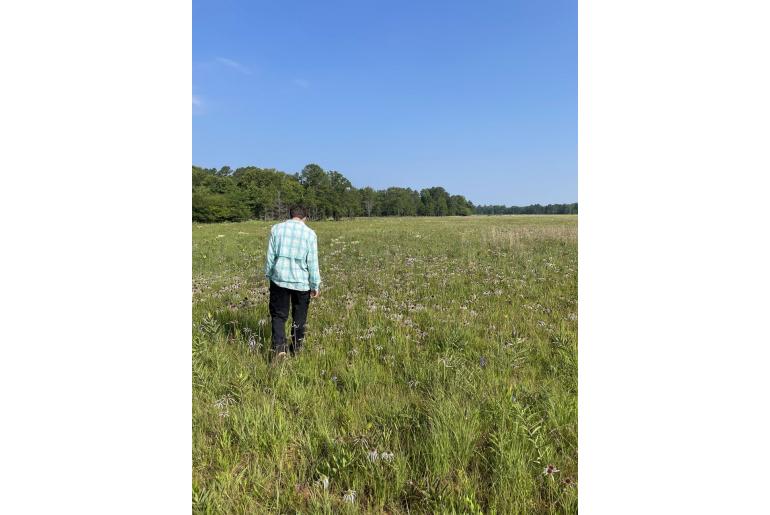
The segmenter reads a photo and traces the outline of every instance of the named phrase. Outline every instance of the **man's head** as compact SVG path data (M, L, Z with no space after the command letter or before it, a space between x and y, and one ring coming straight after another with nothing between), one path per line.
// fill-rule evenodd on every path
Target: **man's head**
M307 209L303 206L299 205L295 205L290 208L290 218L298 218L303 220L307 218Z

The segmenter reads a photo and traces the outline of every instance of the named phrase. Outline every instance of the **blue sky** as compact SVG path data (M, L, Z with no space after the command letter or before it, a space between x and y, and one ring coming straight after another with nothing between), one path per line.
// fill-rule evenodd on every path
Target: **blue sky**
M439 185L478 204L515 204L576 202L577 198L577 4L576 0L440 1L361 0L341 1L261 1L193 0L193 164L209 167L256 165L294 173L310 162L343 173L356 186L421 188Z

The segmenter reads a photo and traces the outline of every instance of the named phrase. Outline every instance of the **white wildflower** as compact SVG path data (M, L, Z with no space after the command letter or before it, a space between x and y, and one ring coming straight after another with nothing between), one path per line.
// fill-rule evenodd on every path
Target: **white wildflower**
M214 406L216 407L219 412L220 417L229 417L229 406L234 403L234 399L227 395L214 402Z
M374 449L369 452L367 457L369 461L373 463L377 461L379 458L378 450Z
M357 495L355 491L351 489L348 489L345 493L343 497L343 501L347 503L352 504L355 502L356 496Z
M549 464L548 466L544 468L544 475L553 477L553 474L560 472L559 468L558 470L554 465Z

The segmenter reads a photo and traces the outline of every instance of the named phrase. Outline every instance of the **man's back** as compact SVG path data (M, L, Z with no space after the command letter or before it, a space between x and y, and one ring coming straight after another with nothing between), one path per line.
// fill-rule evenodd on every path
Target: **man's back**
M305 225L304 221L307 217L307 209L302 206L293 206L290 210L291 219L272 226L269 239L265 267L265 275L270 281L270 292L269 307L272 331L271 340L276 359L285 358L287 350L293 355L300 351L305 335L305 326L310 300L318 297L321 283L318 261L317 238L315 232ZM292 316L291 343L287 346L285 329L290 307Z
M316 233L300 220L291 219L273 226L269 240L265 268L265 274L267 278L282 287L300 291L319 290L321 281L318 263L317 238Z

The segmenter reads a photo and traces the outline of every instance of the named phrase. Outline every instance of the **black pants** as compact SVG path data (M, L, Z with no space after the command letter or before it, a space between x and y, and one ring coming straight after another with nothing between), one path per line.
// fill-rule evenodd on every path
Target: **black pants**
M293 354L300 351L305 335L305 326L310 299L310 291L300 291L284 288L270 281L270 290L269 309L272 327L272 348L276 353L289 351ZM287 348L285 332L285 325L288 318L290 303L292 316L291 341Z

